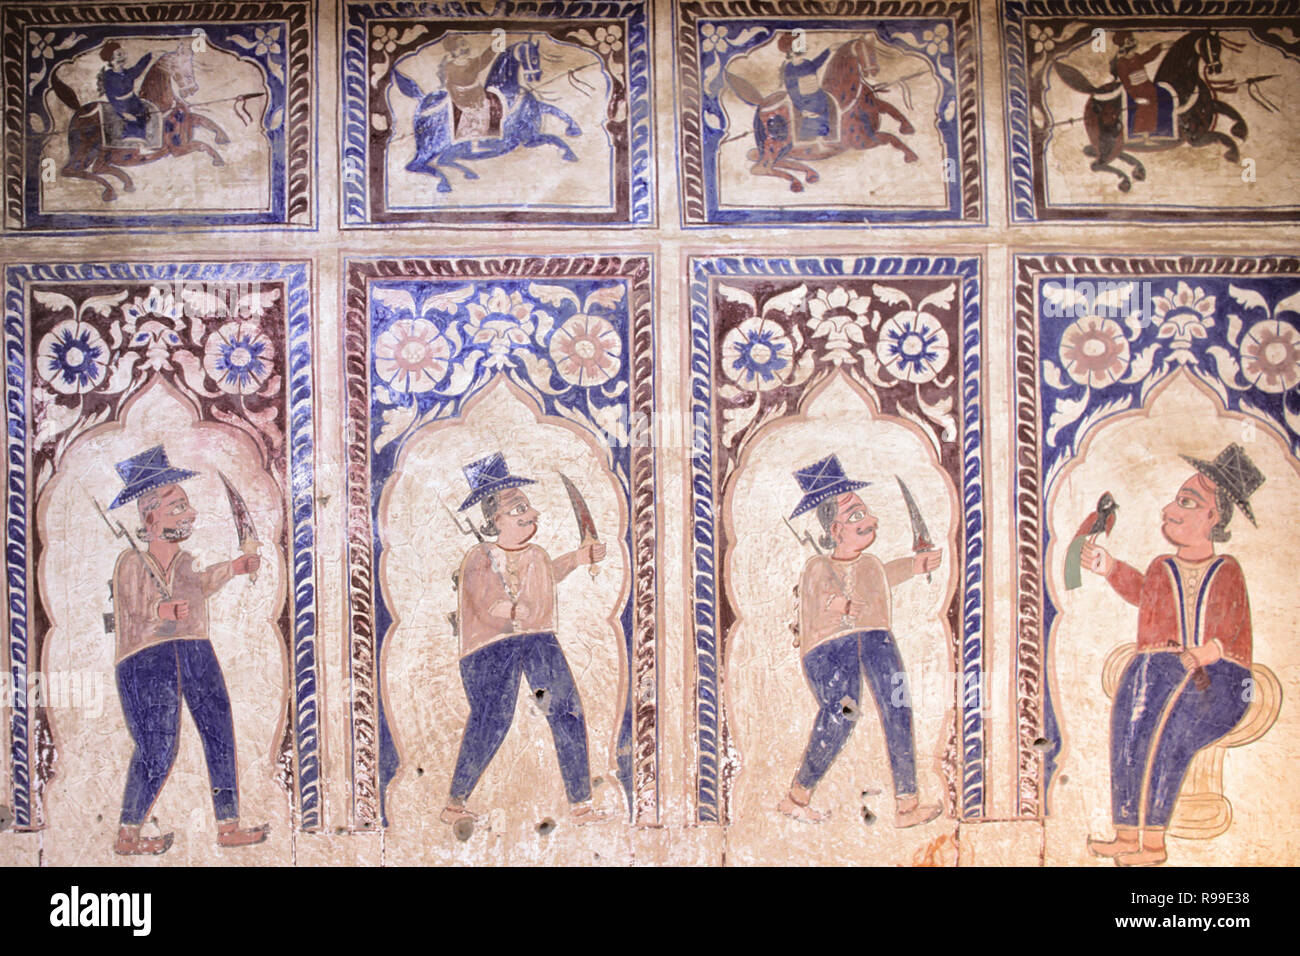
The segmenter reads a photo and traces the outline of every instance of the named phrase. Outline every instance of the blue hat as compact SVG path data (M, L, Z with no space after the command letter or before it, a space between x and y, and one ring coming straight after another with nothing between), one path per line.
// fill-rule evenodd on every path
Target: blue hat
M534 483L533 480L511 475L503 455L499 451L490 456L471 463L462 469L471 491L469 496L460 506L458 511L464 511L484 497L500 490Z
M836 455L832 455L793 473L805 495L789 518L792 519L814 508L827 499L841 494L868 486L871 482L850 480L845 475L841 464Z
M110 510L134 500L152 490L197 476L197 472L176 468L170 465L162 445L158 445L146 451L118 463L115 467L125 486L110 505Z

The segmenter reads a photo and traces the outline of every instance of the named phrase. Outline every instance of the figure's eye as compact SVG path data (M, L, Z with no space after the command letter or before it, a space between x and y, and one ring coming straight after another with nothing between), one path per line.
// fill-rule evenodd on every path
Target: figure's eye
M849 515L849 522L856 523L862 521L866 517L864 509L856 509Z
M170 508L170 513L175 515L183 513L186 509L186 504L183 502L178 502Z
M1179 506L1188 509L1192 509L1196 507L1196 503L1195 500L1187 496L1183 496L1178 499Z
M510 510L509 514L513 516L518 516L524 514L527 509L527 506L523 504L519 504Z

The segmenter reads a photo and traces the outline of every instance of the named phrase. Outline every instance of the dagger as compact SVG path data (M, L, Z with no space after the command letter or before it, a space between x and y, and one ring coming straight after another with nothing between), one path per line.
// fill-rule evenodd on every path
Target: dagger
M239 547L244 554L257 554L260 549L260 543L248 508L242 496L226 476L218 469L218 474L225 488L236 527ZM255 571L249 576L252 583L256 584L257 572Z
M598 537L594 521L589 508L583 496L574 483L565 474L559 474L567 493L576 518L581 539L579 548L598 542ZM596 564L592 562L589 566L591 576L593 580L598 574L599 570Z
M913 532L913 554L934 550L934 546L930 538L925 522L915 501L908 488L901 478L896 475L896 479L902 493L908 512ZM927 571L927 582L931 582L931 573Z

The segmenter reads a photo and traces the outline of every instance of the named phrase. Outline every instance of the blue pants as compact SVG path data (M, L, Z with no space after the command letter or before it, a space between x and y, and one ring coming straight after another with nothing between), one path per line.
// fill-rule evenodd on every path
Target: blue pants
M1165 653L1139 653L1126 668L1115 697L1111 720L1111 769L1113 822L1120 825L1167 827L1185 774L1195 753L1224 735L1240 721L1249 705L1250 671L1224 658L1204 668L1211 680L1208 690L1198 690L1175 652ZM1143 785L1150 765L1145 817L1140 820ZM1168 717L1157 741L1156 733L1168 708Z
M578 691L555 634L543 632L500 639L464 657L460 663L461 678L471 706L449 792L453 802L465 802L505 738L513 719L521 674L525 675L535 695L544 691L544 705L568 799L572 804L591 798L586 724Z
M911 706L902 661L890 632L885 630L870 630L851 633L819 645L806 655L803 662L805 673L820 706L795 782L800 786L812 790L829 769L856 726L861 700L861 676L865 674L878 711L888 750L896 795L917 794Z
M178 750L182 696L199 731L207 764L217 821L233 820L239 816L234 731L231 705L220 666L209 640L173 640L141 650L122 661L116 668L117 686L127 725L135 745L124 792L121 825L142 825L169 774Z

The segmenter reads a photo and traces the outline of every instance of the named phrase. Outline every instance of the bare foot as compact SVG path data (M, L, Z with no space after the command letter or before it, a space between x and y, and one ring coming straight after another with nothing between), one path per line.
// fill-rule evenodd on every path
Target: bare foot
M1106 858L1114 858L1122 854L1128 854L1136 852L1141 848L1135 832L1130 837L1118 832L1114 840L1106 841L1090 837L1087 842L1088 850L1095 856Z
M443 809L439 815L439 819L443 822L453 826L463 820L473 821L477 819L477 815L470 812L462 806L450 804Z
M816 824L824 821L830 817L830 811L819 811L806 804L801 804L795 801L788 792L777 805L778 811L799 822Z
M1116 854L1114 858L1116 864L1120 866L1154 866L1164 863L1167 859L1167 853L1163 847L1157 848L1146 847L1134 852L1127 852Z
M579 804L572 807L570 813L570 821L576 825L585 825L606 822L614 818L609 812L595 809L589 804Z
M239 847L259 844L265 841L269 834L269 825L265 824L243 828L239 827L237 821L218 825L217 843L222 847Z
M942 807L934 804L918 804L907 809L897 812L894 823L895 828L907 828L930 822L939 816L942 811Z
M142 837L137 829L131 829L124 827L120 831L114 846L115 853L122 855L160 855L172 846L174 836L170 831L157 837Z

